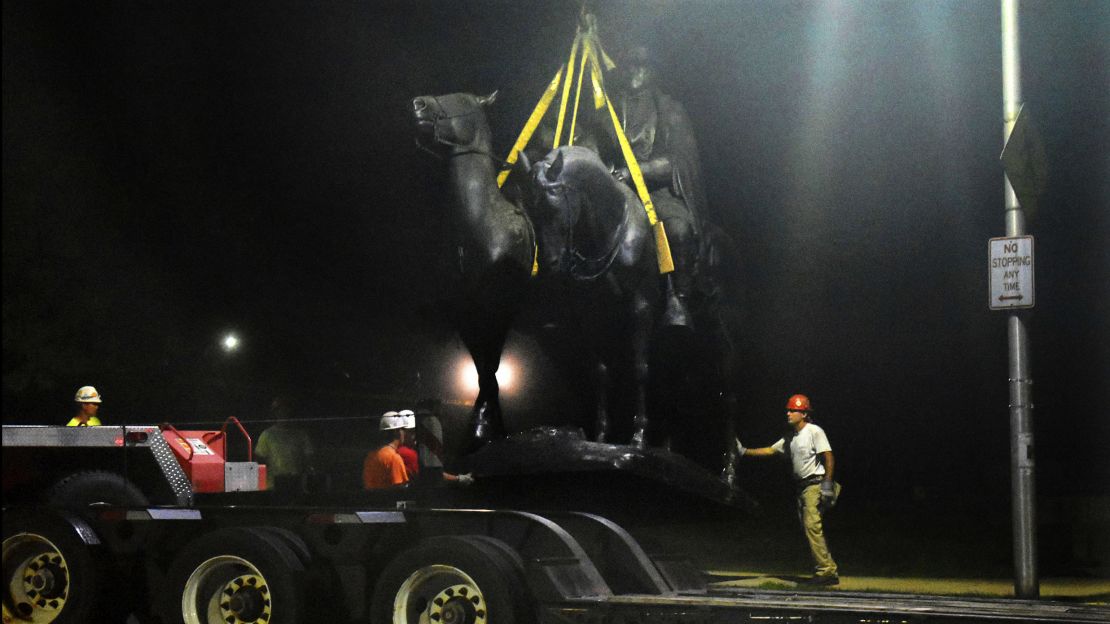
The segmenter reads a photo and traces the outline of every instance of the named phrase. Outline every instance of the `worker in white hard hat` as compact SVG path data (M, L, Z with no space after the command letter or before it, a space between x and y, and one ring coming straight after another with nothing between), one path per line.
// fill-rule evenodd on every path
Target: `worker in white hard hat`
M470 485L475 481L472 474L456 474L444 471L445 453L443 442L443 431L438 414L440 407L440 401L433 399L425 399L419 403L414 417L419 420L419 427L415 431L416 440L414 444L418 453L419 463L423 468L423 482L430 482L443 481L460 485Z
M405 485L409 480L409 475L402 458L397 449L406 441L412 430L405 427L409 420L395 411L387 411L380 418L377 444L375 449L369 452L364 461L362 477L364 489L379 489Z
M404 422L403 429L405 432L405 440L397 449L403 460L409 476L411 480L416 480L420 471L418 455L415 448L416 440L416 417L414 411L406 409L398 412Z
M77 390L74 400L75 402L76 414L67 424L67 426L100 426L101 422L97 416L97 413L101 403L101 397L97 390L91 386L83 386Z

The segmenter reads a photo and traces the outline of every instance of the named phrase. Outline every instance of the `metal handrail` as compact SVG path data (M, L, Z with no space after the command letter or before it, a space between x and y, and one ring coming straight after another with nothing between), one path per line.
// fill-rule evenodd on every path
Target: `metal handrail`
M225 436L228 424L234 423L246 439L248 446L248 457L247 461L253 461L253 442L250 436L236 416L229 416L224 423L219 433L220 436ZM227 459L225 450L225 460ZM212 438L215 439L216 435Z
M167 422L163 422L158 427L163 430L168 429L172 431L179 439L185 442L189 452L188 458L187 456L185 461L191 461L194 453L194 448L182 434L171 424Z

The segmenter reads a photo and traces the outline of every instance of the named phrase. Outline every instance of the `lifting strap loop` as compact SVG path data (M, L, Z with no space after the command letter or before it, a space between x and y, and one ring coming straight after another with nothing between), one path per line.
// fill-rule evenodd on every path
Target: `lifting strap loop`
M610 100L606 94L605 99L615 131L620 146L638 195L643 205L655 235L657 255L657 261L660 274L666 274L674 271L674 266L663 222L658 220L655 210L644 180L642 172L636 160L630 144L622 128L614 108Z

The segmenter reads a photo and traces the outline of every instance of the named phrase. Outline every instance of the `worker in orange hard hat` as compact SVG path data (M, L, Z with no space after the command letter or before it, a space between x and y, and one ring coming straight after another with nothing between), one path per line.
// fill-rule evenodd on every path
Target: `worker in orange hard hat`
M834 480L835 463L833 453L824 430L819 426L811 422L812 407L808 396L796 394L788 399L786 406L787 434L771 446L759 448L745 448L737 437L735 442L738 454L743 457L768 457L784 454L790 460L797 485L797 503L799 518L808 541L816 568L814 576L804 582L816 585L834 585L839 582L838 568L829 551L823 532L823 515L836 504L841 488Z
M101 422L97 416L97 413L101 403L101 397L97 390L91 386L82 386L76 393L74 400L75 401L76 413L72 419L68 421L67 426L100 426Z

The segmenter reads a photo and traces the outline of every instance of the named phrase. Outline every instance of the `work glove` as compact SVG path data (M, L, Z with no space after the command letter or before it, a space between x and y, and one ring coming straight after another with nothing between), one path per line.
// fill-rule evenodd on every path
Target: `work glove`
M743 445L739 438L735 438L735 443L738 456L742 456L745 455L748 449L745 447Z
M827 480L821 482L820 488L821 506L824 509L831 509L836 503L836 495L834 482Z
M468 486L474 483L474 478L472 473L466 473L457 475L457 480L460 485L464 486Z

